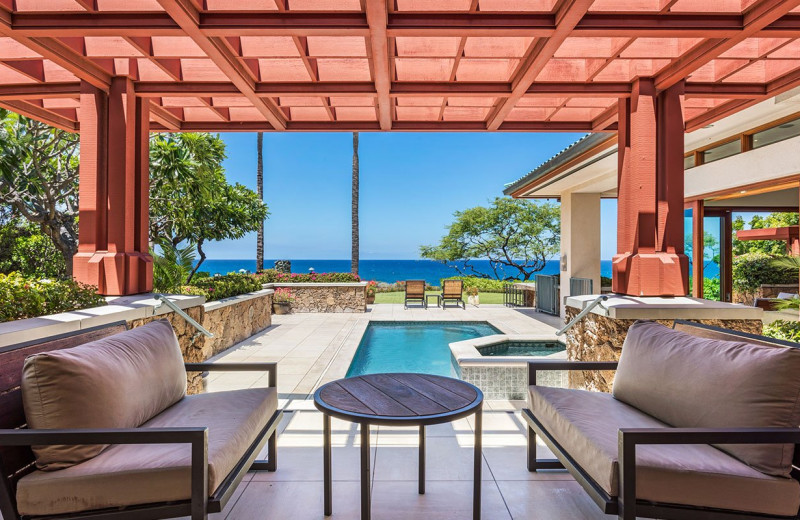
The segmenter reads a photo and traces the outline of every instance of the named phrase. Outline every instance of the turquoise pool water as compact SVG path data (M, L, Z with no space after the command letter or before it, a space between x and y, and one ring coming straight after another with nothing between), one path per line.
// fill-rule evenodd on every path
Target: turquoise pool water
M502 333L497 329L486 322L372 322L368 326L349 368L346 377L385 372L402 372L423 373L453 377L459 377L449 347L449 343Z

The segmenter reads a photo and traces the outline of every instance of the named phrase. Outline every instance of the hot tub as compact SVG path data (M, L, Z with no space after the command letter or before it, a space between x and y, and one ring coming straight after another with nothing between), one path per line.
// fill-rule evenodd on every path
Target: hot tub
M450 343L450 349L462 379L476 385L483 391L486 399L498 399L521 400L527 399L528 379L527 362L534 359L566 359L566 346L554 335L505 335L499 334ZM548 371L537 374L537 384L547 386L568 387L567 371Z

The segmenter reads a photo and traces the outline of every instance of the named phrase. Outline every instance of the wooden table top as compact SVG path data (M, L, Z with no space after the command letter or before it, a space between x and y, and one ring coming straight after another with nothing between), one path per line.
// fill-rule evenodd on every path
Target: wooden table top
M337 380L320 387L314 395L315 405L322 411L344 419L378 424L385 423L430 424L449 421L471 413L482 404L483 397L481 391L474 386L461 380L428 374L404 373L389 373L385 374L373 374Z

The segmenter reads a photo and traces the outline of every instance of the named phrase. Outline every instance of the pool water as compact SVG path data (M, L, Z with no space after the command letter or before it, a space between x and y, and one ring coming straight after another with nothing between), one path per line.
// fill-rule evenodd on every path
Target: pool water
M492 345L477 348L482 356L545 356L564 351L565 345L557 341L506 341Z
M371 322L368 326L349 368L347 377L374 373L393 372L406 372L431 374L452 377L459 377L449 347L449 343L501 333L487 322Z

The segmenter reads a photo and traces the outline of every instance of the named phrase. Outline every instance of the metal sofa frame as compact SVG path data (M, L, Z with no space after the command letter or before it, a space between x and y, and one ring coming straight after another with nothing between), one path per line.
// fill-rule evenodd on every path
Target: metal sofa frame
M623 428L618 431L619 455L619 497L612 497L571 457L569 451L559 444L529 409L525 408L521 413L528 426L527 455L527 466L529 471L565 469L570 473L605 514L617 515L620 520L634 520L638 517L668 520L743 520L747 519L776 520L800 519L800 511L793 516L779 516L636 500L636 448L643 445L692 444L795 444L795 467L800 459L800 428ZM537 371L617 370L618 362L546 361L530 361L528 365L529 385L536 386ZM741 337L745 341L749 339L764 341L780 346L799 348L798 344L685 321L676 320L674 327L679 326L683 330L694 327L703 329L705 333L714 332ZM536 439L538 435L554 454L557 459L536 459ZM792 472L792 478L800 481L800 472L795 468Z
M16 505L16 482L35 469L31 445L122 444L189 444L191 448L191 499L182 501L148 504L51 516L26 516L23 520L48 520L57 518L77 520L153 520L190 516L192 520L206 520L209 514L222 511L249 470L277 471L277 427L283 416L281 409L275 412L231 472L210 497L208 487L208 429L204 427L57 430L35 430L26 428L19 384L24 357L37 353L73 347L127 330L127 325L124 321L0 348L0 512L5 520L22 520ZM277 388L277 363L185 363L187 372L230 371L268 371L268 387ZM266 443L268 460L257 460L258 455Z

